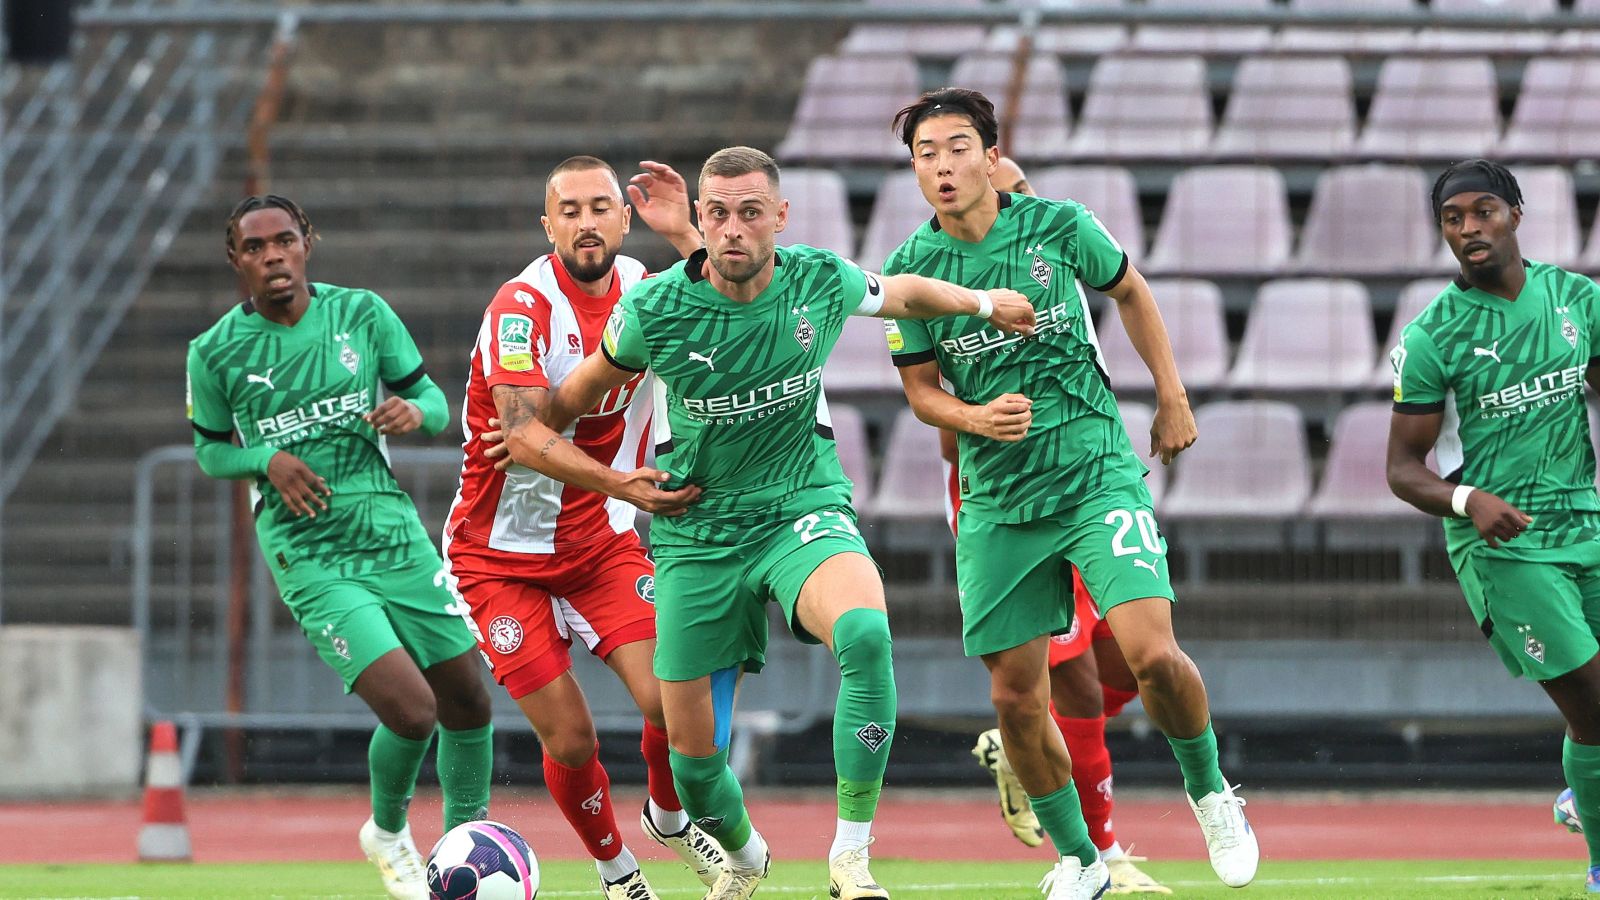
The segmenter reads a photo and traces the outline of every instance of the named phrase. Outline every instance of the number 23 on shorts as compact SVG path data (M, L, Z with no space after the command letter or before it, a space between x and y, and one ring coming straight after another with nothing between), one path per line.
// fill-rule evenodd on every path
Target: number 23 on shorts
M858 537L860 533L853 521L845 513L835 510L824 510L819 513L808 513L794 522L793 531L800 535L801 545L808 544L817 539L832 536L845 536Z

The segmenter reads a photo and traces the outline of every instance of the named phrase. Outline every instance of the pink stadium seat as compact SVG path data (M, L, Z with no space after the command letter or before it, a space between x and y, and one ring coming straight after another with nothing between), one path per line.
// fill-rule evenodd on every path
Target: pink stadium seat
M1531 60L1524 72L1520 92L1500 152L1503 156L1527 159L1558 159L1600 157L1600 56L1562 58L1550 57Z
M1377 28L1343 29L1300 27L1285 27L1279 33L1276 45L1279 49L1301 52L1319 52L1381 54L1401 52L1409 47L1413 39L1413 31L1403 28ZM1350 12L1403 13L1417 10L1416 0L1293 0L1291 10L1307 12Z
M1092 71L1089 88L1072 147L1072 155L1083 158L1110 158L1187 159L1203 154L1209 146L1212 123L1212 113L1204 60L1198 56L1116 56L1101 58Z
M1214 283L1196 279L1152 279L1149 283L1162 314L1180 376L1186 388L1197 392L1212 389L1223 385L1228 369L1228 345L1221 292ZM1096 328L1101 351L1114 391L1152 392L1155 386L1148 369L1134 348L1120 320L1116 304L1108 300Z
M1364 388L1370 383L1371 367L1376 350L1367 290L1360 282L1347 279L1306 278L1269 281L1258 290L1229 380L1231 387L1250 390L1351 390Z
M1494 68L1486 57L1452 58L1399 57L1386 59L1379 72L1378 83L1364 130L1356 144L1357 153L1405 159L1418 158L1458 159L1486 154L1499 140L1498 90Z
M801 244L829 249L849 258L855 250L845 186L842 177L832 170L787 168L781 172L781 193L790 203L787 227L777 237L783 245Z
M824 386L829 392L846 393L887 392L899 393L902 389L901 382L890 357L885 338L883 321L877 317L852 316L847 318L840 338L831 355L824 371Z
M878 486L877 498L873 505L874 514L885 519L903 519L944 518L944 490L941 477L942 467L937 430L917 419L912 409L904 408L895 417L884 455L885 463Z
M840 48L840 54L904 54L916 56L954 56L964 49L980 45L985 37L984 25L955 23L931 24L909 23L872 23L854 26ZM866 5L872 7L979 9L984 6L983 0L867 0Z
M1072 199L1082 204L1093 212L1122 246L1134 264L1141 262L1144 242L1143 222L1135 180L1128 169L1118 166L1081 165L1052 167L1029 173L1031 185L1039 196L1055 199Z
M844 404L828 404L828 412L840 461L845 474L855 486L852 495L853 506L870 507L873 498L870 448L868 444L866 427L862 414L856 407Z
M1008 142L1002 134L1001 152L1020 160L1057 160L1065 158L1070 130L1065 75L1059 62L1052 56L1036 52L1028 61L1020 98L1018 121ZM996 114L1003 122L1009 111L1006 102L1014 64L1012 56L993 52L980 52L962 56L951 73L951 84L981 91L995 104Z
M1392 388L1393 376L1388 352L1398 345L1401 332L1448 284L1448 279L1427 278L1414 281L1405 286L1397 298L1395 313L1387 339L1378 349L1378 358L1373 375L1373 386L1377 388Z
M1341 411L1335 423L1321 482L1307 509L1312 516L1321 519L1425 518L1421 512L1393 495L1387 484L1385 460L1391 411L1391 403L1380 401L1354 404Z
M1145 403L1125 401L1118 398L1118 404L1120 415L1134 452L1150 470L1144 481L1152 496L1152 505L1159 511L1167 482L1168 468L1149 455L1150 443L1150 431L1155 411Z
M1553 37L1547 32L1532 30L1427 28L1418 33L1416 44L1419 48L1431 51L1487 53L1533 53L1548 48ZM1533 18L1551 15L1559 11L1558 0L1431 0L1429 9L1438 19L1447 20L1451 17L1490 16Z
M1240 62L1227 108L1212 148L1214 155L1228 157L1310 158L1321 160L1347 155L1355 142L1356 120L1350 67L1342 57L1251 57Z
M1578 218L1574 185L1571 175L1565 168L1558 166L1512 166L1512 170L1524 195L1524 216L1517 230L1519 246L1525 258L1567 267L1575 265L1580 257L1582 236ZM1448 245L1441 244L1439 261L1442 268L1453 272L1459 268L1459 263L1450 251Z
M881 268L888 254L905 241L919 225L933 215L933 211L921 194L914 173L907 168L888 173L880 183L859 252L859 263L865 268L875 271Z
M1270 520L1294 518L1301 514L1311 491L1310 463L1301 415L1292 404L1271 401L1214 402L1200 407L1196 413L1199 440L1176 460L1176 476L1163 501L1163 517L1174 520L1220 518Z
M1134 50L1144 52L1204 53L1210 55L1245 55L1266 50L1272 42L1272 30L1267 26L1193 25L1152 25L1141 25L1134 34L1132 44ZM1274 7L1273 0L1146 0L1145 8L1192 11L1269 11Z
M1190 168L1177 176L1169 192L1162 220L1145 267L1151 272L1198 275L1235 274L1253 275L1276 274L1284 269L1290 257L1291 234L1286 187L1280 171L1270 166L1239 165Z
M1331 168L1318 176L1295 263L1300 271L1346 275L1387 275L1428 272L1437 269L1436 254L1440 239L1426 202L1430 183L1415 167L1374 164Z
M1098 56L1122 50L1129 40L1129 30L1126 26L1111 24L1043 24L1031 33L1035 52L1064 56ZM1128 6L1127 0L1022 0L1017 5L1052 10L1087 10L1118 9ZM985 44L986 49L1004 52L1014 51L1020 38L1016 27L1002 26L994 29Z
M779 146L777 156L786 161L838 161L851 160L881 162L909 160L909 152L898 140L889 128L896 112L920 93L916 65L909 56L887 56L817 57L810 65L788 135Z

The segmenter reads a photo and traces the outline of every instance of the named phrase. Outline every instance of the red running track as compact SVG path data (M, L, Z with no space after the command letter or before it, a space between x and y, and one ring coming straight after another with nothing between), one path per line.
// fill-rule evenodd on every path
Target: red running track
M1477 800L1461 794L1398 800L1246 791L1249 815L1268 859L1572 859L1583 855L1581 840L1557 829L1551 822L1548 797L1491 795ZM196 861L359 860L355 833L370 812L363 790L279 789L192 791L187 802ZM1040 860L1048 850L1025 848L1006 831L989 793L889 790L875 827L877 856L927 859ZM0 843L7 863L127 862L134 859L141 809L137 801L119 802L0 803ZM1115 816L1119 841L1156 860L1205 859L1201 835L1182 797L1142 794L1119 800ZM751 793L752 817L779 855L792 858L825 856L836 819L831 796L820 792L756 792ZM584 859L582 847L542 791L500 789L495 796L494 815L522 832L541 856L553 859ZM617 797L625 841L642 858L663 858L639 832L636 814L643 792L628 789ZM411 813L419 845L425 852L441 831L437 792L419 795Z

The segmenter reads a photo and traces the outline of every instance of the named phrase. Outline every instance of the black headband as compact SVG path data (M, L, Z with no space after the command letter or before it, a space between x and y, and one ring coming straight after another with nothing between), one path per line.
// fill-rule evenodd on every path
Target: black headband
M1474 167L1464 169L1448 177L1439 187L1434 212L1436 221L1441 217L1443 205L1449 198L1461 193L1467 192L1492 194L1506 201L1510 206L1518 206L1517 191L1514 184L1480 168Z

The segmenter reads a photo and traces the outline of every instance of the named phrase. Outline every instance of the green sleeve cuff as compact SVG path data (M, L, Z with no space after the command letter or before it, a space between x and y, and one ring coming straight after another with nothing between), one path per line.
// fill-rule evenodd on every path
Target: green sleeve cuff
M425 373L422 377L398 392L399 396L416 404L423 414L422 430L431 436L439 434L448 424L449 417L448 402L443 392Z

